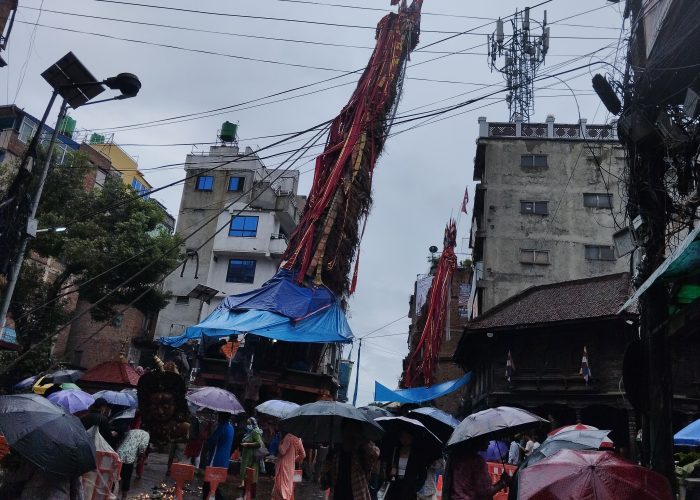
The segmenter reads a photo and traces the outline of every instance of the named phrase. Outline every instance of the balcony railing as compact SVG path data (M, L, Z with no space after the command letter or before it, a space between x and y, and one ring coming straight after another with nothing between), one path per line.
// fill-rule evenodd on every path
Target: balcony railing
M479 118L479 137L502 138L547 139L574 140L603 141L618 141L616 123L588 125L586 119L581 119L577 124L556 124L554 117L549 115L545 123L526 123L517 119L514 123L504 122L488 122L484 116Z

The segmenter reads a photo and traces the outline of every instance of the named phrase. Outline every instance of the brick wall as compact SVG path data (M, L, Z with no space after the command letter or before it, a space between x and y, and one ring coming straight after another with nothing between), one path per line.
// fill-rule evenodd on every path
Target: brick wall
M105 324L92 320L89 312L73 323L68 332L62 335L66 338L60 339L60 346L63 347L60 357L66 361L78 364L86 368L90 368L105 361L116 359L121 352L128 353L132 339L144 335L145 317L139 310L130 308L121 315L121 322L117 321L112 322L98 333L94 335ZM90 308L90 303L80 300L76 309L76 316ZM55 355L59 356L59 352L55 351ZM124 306L116 306L120 309Z

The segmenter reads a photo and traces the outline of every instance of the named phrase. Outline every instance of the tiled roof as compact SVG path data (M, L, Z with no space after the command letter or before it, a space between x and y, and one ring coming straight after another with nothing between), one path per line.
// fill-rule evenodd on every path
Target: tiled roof
M614 317L633 292L629 273L614 274L532 287L510 298L467 324L467 330L500 329L511 327L524 327L557 322L610 317Z
M95 366L84 373L80 379L82 381L108 383L113 384L117 384L136 387L138 382L139 376L135 369L125 362L117 360L113 360Z

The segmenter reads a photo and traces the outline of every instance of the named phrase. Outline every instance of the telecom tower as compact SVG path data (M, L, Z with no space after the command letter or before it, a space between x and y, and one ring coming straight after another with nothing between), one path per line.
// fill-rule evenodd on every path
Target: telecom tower
M517 10L511 20L512 34L507 39L504 33L504 21L499 18L497 22L496 31L488 37L488 59L491 70L495 70L503 74L509 90L506 98L512 123L517 117L528 123L534 110L534 81L538 68L544 63L549 47L549 29L545 12L542 23L530 20L530 10L528 6L522 11ZM533 33L532 27L536 28L539 34ZM503 66L499 66L502 57Z

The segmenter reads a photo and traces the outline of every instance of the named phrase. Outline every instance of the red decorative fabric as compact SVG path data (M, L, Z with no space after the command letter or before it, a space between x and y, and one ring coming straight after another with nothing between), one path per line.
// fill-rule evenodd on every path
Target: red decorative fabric
M352 265L361 237L359 226L361 220L367 216L371 202L371 179L376 160L383 148L398 100L405 62L418 41L422 0L414 0L410 7L401 6L397 14L388 14L378 23L376 46L351 98L331 124L325 150L316 160L313 184L301 220L290 239L290 243L283 259L283 268L296 271L300 282L309 277L324 284L339 296L346 296L354 286L352 276Z
M425 326L416 348L410 353L405 372L404 387L415 387L432 384L434 380L434 372L442 341L450 320L448 306L452 276L457 265L457 260L454 251L456 244L456 224L454 220L450 220L445 230L444 245L443 251L439 259L427 300L427 313Z

